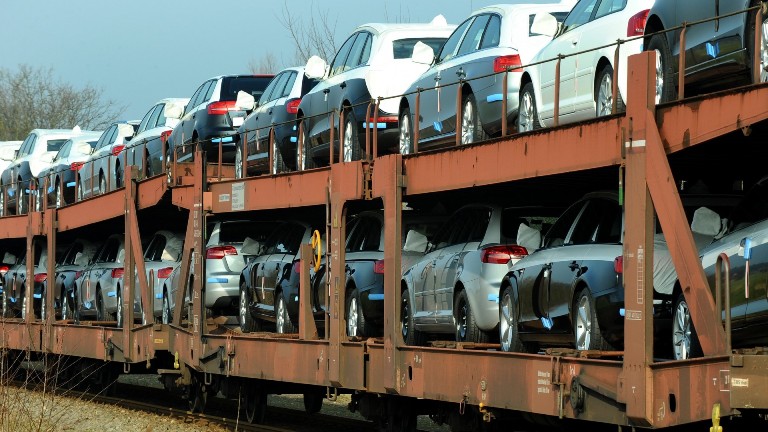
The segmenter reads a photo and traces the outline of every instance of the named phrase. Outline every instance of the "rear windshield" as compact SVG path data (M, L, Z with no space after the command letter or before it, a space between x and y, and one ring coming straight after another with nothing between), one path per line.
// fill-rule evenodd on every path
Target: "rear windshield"
M269 222L235 221L232 222L222 222L219 234L219 241L221 244L230 243L243 243L246 237L258 241L263 242L273 230L276 224Z
M269 83L273 77L271 76L240 76L236 77L223 78L221 91L220 100L225 101L235 101L239 91L243 91L254 96L254 99L258 101Z
M55 139L51 140L47 140L47 151L54 151L58 152L61 148L63 144L68 140L66 139Z
M414 38L412 39L402 39L393 41L393 55L394 59L408 59L412 57L413 49L417 42L421 42L431 47L434 52L439 52L447 38Z

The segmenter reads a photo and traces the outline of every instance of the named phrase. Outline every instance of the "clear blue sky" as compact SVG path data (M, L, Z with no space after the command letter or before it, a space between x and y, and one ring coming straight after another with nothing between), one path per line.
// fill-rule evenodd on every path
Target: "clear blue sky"
M501 2L492 0L262 0L218 1L186 0L136 0L119 2L99 0L0 0L0 67L14 69L20 63L53 68L57 77L78 87L90 84L104 89L104 96L126 106L123 119L138 119L158 100L165 97L189 97L205 79L215 75L247 72L249 61L256 61L269 51L287 60L294 57L294 45L278 19L286 3L298 19L306 19L312 8L330 11L329 18L337 19L336 40L338 45L357 26L364 23L394 21L425 22L442 13L450 23L457 24L476 8Z

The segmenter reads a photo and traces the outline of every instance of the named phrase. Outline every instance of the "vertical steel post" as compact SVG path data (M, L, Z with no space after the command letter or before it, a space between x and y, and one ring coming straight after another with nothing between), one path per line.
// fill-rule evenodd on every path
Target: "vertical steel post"
M341 183L337 178L343 177L336 174L342 174L343 165L331 166L330 187L330 214L331 218L330 235L327 242L328 246L326 250L330 252L330 256L326 258L326 267L332 271L326 273L331 285L330 300L330 327L328 331L329 337L329 380L334 387L344 387L344 372L346 368L342 354L341 342L346 341L346 321L345 317L346 293L345 251L346 227L346 213L345 200L337 190Z
M277 174L277 168L275 165L275 161L276 155L275 153L276 149L274 141L274 129L270 127L269 132L269 136L268 140L269 144L268 154L269 156L268 161L269 167L268 172L271 174Z
M343 107L339 112L339 163L343 163L345 158L344 139L346 131L345 132L346 126L345 121L346 111Z
M107 163L108 161L106 176L106 187L107 191L111 190L111 180L112 174L111 176L112 171L111 167L112 167L111 161L112 157L111 152L107 157Z
M218 153L217 174L218 172L217 178L220 182L222 178L222 171L221 173L222 168L223 150L223 138L219 138Z
M304 167L301 162L301 161L305 159L304 151L305 147L304 138L304 119L302 118L299 122L298 127L298 131L297 144L298 148L297 155L297 171L303 171Z
M302 340L314 340L318 339L318 333L312 310L312 296L309 273L310 264L313 254L312 247L309 243L300 245L300 273L299 296L299 338Z
M617 40L616 50L615 48L613 63L614 65L612 77L612 104L611 113L616 115L617 111L619 94L618 86L618 82L620 63L619 65L620 57L620 47L622 43L621 39Z
M420 102L421 88L417 89L415 104L415 110L413 120L411 123L412 125L412 136L413 152L418 153L419 144L420 122Z
M48 255L47 257L46 268L47 277L45 283L47 288L43 293L46 305L44 313L45 319L45 330L47 335L44 339L46 345L45 350L51 352L54 341L50 338L51 332L51 325L55 319L55 309L54 305L55 297L55 287L56 247L56 234L57 230L56 221L57 209L53 208L44 212L44 223L46 235ZM66 297L62 294L61 301L66 301Z
M185 233L185 238L179 276L177 281L178 285L176 291L174 301L174 308L172 320L172 324L178 327L181 323L182 311L186 309L185 299L187 298L187 291L189 287L188 282L190 278L191 260L195 250L196 236L202 234L196 232L195 225L194 211L190 211L188 215L187 227ZM188 317L190 324L193 317Z
M503 74L502 89L502 96L501 119L502 122L501 127L501 137L506 137L508 128L507 121L508 93L508 77L509 71L507 68Z
M678 71L678 100L684 99L685 95L685 67L686 63L685 59L686 47L686 37L687 23L683 21L682 26L683 26L680 35L680 43Z
M126 360L130 361L133 357L133 333L131 330L134 320L134 313L133 302L135 295L135 280L133 276L135 259L132 253L133 245L133 237L131 234L132 227L131 220L135 215L135 189L136 185L133 180L136 178L136 165L130 165L125 168L124 210L125 208L124 233L124 245L125 257L124 264L123 289L121 301L123 305L123 326L122 330L123 334L123 353Z
M24 297L21 301L26 303L26 316L23 321L28 324L34 321L33 293L34 291L34 272L35 268L34 255L34 221L32 207L33 198L31 192L28 197L27 228L27 238L26 261L25 265L26 269L26 280L22 282L25 288ZM18 197L21 198L21 193Z
M378 128L379 110L380 106L381 98L380 96L376 101L373 114L373 125L368 125L371 129L373 134L372 145L372 153L368 154L367 157L370 160L378 156L378 137L379 135ZM366 117L365 121L367 122L370 120ZM354 137L352 137L352 143L354 143Z
M194 270L196 275L193 279L193 291L191 295L193 316L190 320L192 326L193 338L191 358L193 365L198 363L200 357L203 353L203 336L207 331L205 316L204 292L205 276L205 247L204 238L206 203L207 195L207 172L205 160L205 152L197 150L194 157L195 162L193 214L194 240Z
M655 87L649 84L655 82L655 52L646 52L629 59L629 90L627 116L632 125L627 142L621 143L626 149L625 216L625 226L633 228L625 230L623 260L623 276L625 304L625 345L623 369L624 378L623 389L627 412L633 424L649 426L654 422L652 397L653 393L653 381L649 370L653 360L653 257L654 209L646 182L646 130L657 126L649 122L647 113L655 111Z
M248 151L248 135L247 131L244 131L242 142L242 148L241 152L242 156L241 165L242 178L248 177L247 169Z
M755 16L755 31L754 38L753 63L752 67L753 73L753 83L761 83L762 63L761 49L762 43L763 3L759 3Z
M561 67L561 61L563 56L559 54L556 62L555 73L555 83L554 94L554 103L553 126L559 126L559 116L560 108L559 104L560 100L560 89Z
M365 123L365 151L366 155L370 155L372 146L371 129L368 124L367 119L369 119L371 115L371 108L374 103L372 99L368 104L366 108L365 120L364 125Z
M457 85L456 110L455 123L455 145L460 146L462 142L462 112L463 108L462 99L462 85L463 81L460 79Z
M329 155L329 165L332 165L334 161L334 149L335 143L334 145L335 136L334 132L335 126L335 109L330 112L329 122L330 124L330 129L329 131L330 135L329 140L330 144ZM339 143L339 147L343 147L343 143L341 143L341 137Z

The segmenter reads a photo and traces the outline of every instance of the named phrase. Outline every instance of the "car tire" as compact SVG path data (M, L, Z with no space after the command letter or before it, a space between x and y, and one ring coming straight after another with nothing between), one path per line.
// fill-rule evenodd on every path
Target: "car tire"
M240 285L239 311L238 318L241 331L244 333L249 333L255 331L257 326L255 320L250 311L249 307L250 301L249 303L248 288L243 281Z
M102 172L99 177L99 191L102 195L108 193L107 188L105 176L104 176Z
M123 172L119 164L120 163L116 163L115 170L115 189L123 187Z
M407 345L414 346L424 345L426 341L422 333L415 329L414 312L410 299L410 290L408 288L402 292L401 305L401 334L403 338L403 342Z
M511 286L507 286L503 291L499 301L499 315L500 321L499 328L500 346L502 351L509 352L529 352L527 348L520 338L519 327L519 319L517 305L514 299L513 291Z
M536 100L534 89L532 82L527 82L523 87L519 95L519 106L518 115L516 121L517 129L518 133L533 131L541 128L538 116Z
M60 182L56 181L55 192L55 207L60 209L63 205L67 204L66 203L62 194L61 185L60 187Z
M287 309L287 302L285 298L285 295L282 291L277 294L277 300L275 309L276 319L276 331L280 334L287 334L296 333L296 328L292 322Z
M17 210L16 214L23 214L27 213L28 203L29 197L25 190L23 189L19 180L16 190L17 190Z
M273 147L273 165L272 174L277 174L288 171L287 167L283 159L283 157L276 140L274 140Z
M301 171L309 169L315 168L315 162L310 156L309 151L311 147L311 141L308 121L301 119L299 123L303 126L299 129L303 129L302 136L303 136L302 143L297 143L296 162L297 169Z
M84 191L84 185L82 182L80 177L78 176L76 180L77 182L77 201L83 201L84 199L85 192Z
M475 315L471 308L466 291L462 289L456 298L454 306L455 340L458 342L487 343L489 340L488 334L480 329L477 325Z
M78 286L74 285L72 294L73 298L72 305L72 318L75 324L80 324L80 312L79 305L80 307L79 301L77 287Z
M69 302L69 297L68 297L66 289L63 289L61 295L61 320L70 320L72 312L72 307Z
M343 135L342 140L344 151L344 158L343 162L347 162L359 160L361 159L361 153L362 153L358 137L357 128L357 123L353 111L350 109L346 109L345 118L344 137Z
M761 59L760 83L767 82L768 80L768 70L765 69L768 67L768 15L763 15L762 32L762 43L759 55ZM749 82L753 82L753 75L751 65L753 64L755 32L756 9L749 12L747 19L748 21L748 28L746 40L747 50L749 54L750 77ZM753 7L761 5L761 0L752 0L749 7Z
M574 345L577 350L593 350L604 351L612 349L609 343L603 338L597 318L595 303L589 288L582 288L577 294L574 303L573 312Z
M672 56L666 38L661 34L656 34L651 37L648 43L646 50L651 51L656 51L656 103L662 103L671 101L677 99L677 94L676 85L673 78Z
M364 316L360 299L361 297L359 292L356 287L347 294L346 304L347 336L352 337L365 337L372 336L366 320Z
M620 94L613 95L613 68L607 64L598 72L594 94L596 105L595 115L597 118L613 114L612 113L613 98L617 98L616 105L616 113L624 112L626 108L622 98Z
M403 155L411 154L414 150L413 135L413 127L411 123L411 116L409 108L405 107L400 115L399 126L399 152Z
M239 179L243 178L243 165L242 167L243 155L242 144L239 144L236 149L235 156L234 168L235 172L235 179Z
M148 178L152 177L154 174L152 168L150 156L148 152L145 152L145 158L144 156L146 166L144 167L145 179Z
M461 132L461 144L470 144L487 139L487 135L484 131L482 124L479 117L476 100L473 94L469 93L464 98L462 106Z
M164 288L163 293L162 303L161 322L163 324L171 324L172 318L169 297L167 292Z
M675 298L672 314L672 343L673 355L675 360L681 360L698 357L703 355L694 325L692 321L687 303L681 291Z

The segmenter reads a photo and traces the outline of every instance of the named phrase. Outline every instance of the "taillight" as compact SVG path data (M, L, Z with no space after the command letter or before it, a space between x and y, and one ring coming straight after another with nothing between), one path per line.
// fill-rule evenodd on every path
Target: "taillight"
M4 274L9 270L9 266L5 265L0 265L0 274Z
M374 273L377 274L384 274L384 268L385 268L384 264L384 260L376 260L374 264Z
M301 265L301 261L300 260L294 262L292 268L294 273L299 274L300 272Z
M207 249L206 254L206 259L223 259L227 255L238 255L236 248L232 246L215 246Z
M122 268L113 268L111 272L111 277L117 279L115 278L119 278L123 277L124 273L124 269Z
M614 259L614 269L617 274L622 274L623 272L623 256L619 256Z
M627 26L627 37L640 36L644 34L645 29L648 15L650 10L644 10L629 18Z
M528 255L527 249L525 247L516 245L500 245L498 246L493 246L487 247L481 250L481 262L485 263L500 264L507 264L512 259L516 258L518 259Z
M169 131L163 131L160 135L161 142L165 143L166 142L167 142L172 132L172 130L167 130Z
M292 114L297 114L298 112L298 108L301 101L301 99L299 98L295 98L288 101L287 102L285 106L286 108L287 113Z
M125 146L126 145L115 145L114 147L113 145L111 152L113 156L117 156L124 150Z
M157 272L157 277L160 279L165 279L169 277L173 271L173 267L167 267L165 268L159 269Z
M39 274L35 274L34 279L35 283L40 283L44 282L47 278L47 273L37 273Z
M75 279L79 279L82 276L83 272L84 271L77 271L75 274Z
M78 171L83 167L84 163L85 162L73 162L72 164L71 162L70 169L73 171Z
M378 123L397 123L398 121L398 117L394 116L381 116L376 119ZM373 124L374 120L374 118L372 117L368 119L369 123Z
M519 55L514 54L512 55L502 56L494 58L494 72L497 73L503 72L508 70L511 72L523 72L522 63Z
M235 106L235 101L216 101L218 102L213 102L208 105L207 110L208 115L222 115L227 114L227 112Z

